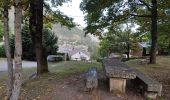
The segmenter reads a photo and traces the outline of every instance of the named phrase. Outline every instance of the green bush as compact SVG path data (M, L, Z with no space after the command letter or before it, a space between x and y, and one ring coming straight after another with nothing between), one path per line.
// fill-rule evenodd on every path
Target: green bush
M5 49L4 45L0 45L0 57L6 57L5 50Z
M23 26L22 31L22 48L23 52L22 55L22 59L31 60L36 60L35 48L34 47L32 42L31 37L29 33L29 27L27 26ZM58 48L57 44L56 46L58 39L55 35L51 30L46 28L47 29L43 29L43 36L42 41L43 39L43 45L46 49L46 56L48 55L52 55L57 53L56 52ZM12 51L14 51L14 35L11 39L11 43ZM14 55L14 52L11 53Z
M3 35L3 24L1 20L0 22L0 43L2 41Z

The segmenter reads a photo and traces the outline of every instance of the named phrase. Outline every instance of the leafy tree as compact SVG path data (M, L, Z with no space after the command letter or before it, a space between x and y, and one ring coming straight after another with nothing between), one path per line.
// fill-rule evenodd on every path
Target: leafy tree
M156 63L156 59L157 43L157 28L158 10L158 4L159 6L165 4L163 3L168 1L164 0L157 2L157 0L126 0L128 1L122 0L83 0L83 1L80 6L81 10L88 14L85 17L86 22L87 20L87 25L88 25L85 29L87 34L88 33L89 33L102 36L101 35L105 28L113 28L115 23L119 22L120 23L124 23L125 20L139 18L137 17L147 18L149 19L151 23L150 24L151 38L152 42L150 58L150 63ZM165 11L163 10L162 10L163 12Z
M0 43L2 41L3 35L3 25L1 21L0 22Z
M45 52L45 49L42 44L42 37L43 21L43 0L31 0L29 1L30 9L30 14L31 12L29 19L29 25L31 38L34 45L36 54L37 62L37 75L40 75L44 73L48 72L48 67L47 60L45 54L46 50Z
M5 46L4 45L0 45L0 57L5 58L6 57L5 50Z
M24 25L22 29L22 44L23 52L22 59L31 60L36 60L36 55L34 49L33 51L34 47L31 39L31 37L29 33L29 27L26 25ZM43 32L42 43L45 48L46 48L46 52L45 54L46 56L52 54L56 54L57 48L58 50L57 42L58 38L55 35L49 28L45 28L44 30L43 28ZM11 46L14 50L14 35L11 39Z
M170 54L170 33L169 35L170 31L169 27L170 23L166 23L161 25L160 25L158 29L159 33L158 43L159 53L161 54L164 53L162 54L166 53Z
M99 52L101 56L106 57L104 56L108 56L112 53L116 53L114 52L121 53L126 53L127 55L127 59L129 59L130 48L131 49L135 50L133 49L136 47L134 47L138 40L137 37L138 36L135 32L134 34L129 28L128 30L128 27L124 30L121 29L120 26L115 28L117 29L113 31L114 30L107 32L109 33L105 33L104 37L101 40L99 51L101 52Z
M60 23L62 23L62 25L65 25L69 27L73 27L75 25L72 23L72 19L71 19L68 17L61 14L60 11L55 11L55 12L51 9L50 8L49 4L45 2L45 4L43 0L30 0L29 3L30 7L29 14L30 12L29 21L29 26L31 38L35 48L37 61L37 75L40 75L44 73L48 72L48 68L47 61L45 53L46 51L42 44L42 35L43 21L43 3L44 3L46 8L45 11L47 15L46 17L45 15L45 19L44 21L48 22L49 21L56 21ZM68 0L50 0L52 2L53 2L52 4L57 6L62 4L64 2ZM48 0L47 0L44 1L50 1ZM52 14L52 18L51 16Z

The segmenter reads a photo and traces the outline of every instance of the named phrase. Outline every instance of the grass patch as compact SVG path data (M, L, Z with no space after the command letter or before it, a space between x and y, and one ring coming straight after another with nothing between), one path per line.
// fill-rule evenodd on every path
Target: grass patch
M28 91L37 90L48 87L51 83L52 82L64 82L64 80L72 76L77 75L78 75L85 72L91 67L95 67L99 70L103 69L102 68L101 63L93 62L92 63L81 61L62 61L64 62L54 63L48 63L49 69L50 72L42 75L42 76L30 80L29 77L32 73L36 72L36 68L23 68L23 76L24 84L22 86L22 90L21 90L24 94L24 91ZM6 89L7 73L8 72L0 72L0 98L1 100L1 96L4 95Z
M96 62L92 63L80 61L66 61L68 62L54 63L50 63L49 66L50 66L49 68L50 72L57 74L59 78L63 78L68 77L72 75L78 74L82 73L86 71L91 67L95 67L99 70L103 69L102 68L101 64Z
M139 70L145 73L150 74L157 72L159 74L160 72L160 74L165 72L169 72L170 70L170 65L169 67L170 63L170 56L158 56L157 59L157 63L155 64L140 64L141 59L136 59L125 62L126 64Z

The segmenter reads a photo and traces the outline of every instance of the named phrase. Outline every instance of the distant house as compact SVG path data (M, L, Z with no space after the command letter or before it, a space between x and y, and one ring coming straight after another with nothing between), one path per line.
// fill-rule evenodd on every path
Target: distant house
M59 48L59 51L58 52L67 54L70 60L79 60L77 61L84 60L90 60L90 55L87 51L80 49L76 48L72 48L66 47L64 48Z
M120 56L120 55L115 53L111 53L109 56L109 58L119 58Z
M137 57L145 56L149 55L150 50L150 46L152 46L147 42L139 42L137 45L138 50L131 50L130 54L133 56L139 56Z
M70 52L68 52L68 54L70 58L70 60L79 60L77 61L84 60L90 60L90 56L88 52L78 49L74 49Z

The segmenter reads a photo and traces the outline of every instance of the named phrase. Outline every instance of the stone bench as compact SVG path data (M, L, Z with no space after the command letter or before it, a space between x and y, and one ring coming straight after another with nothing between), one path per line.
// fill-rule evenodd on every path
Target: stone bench
M114 59L104 59L102 62L104 70L104 72L107 78L109 78L110 87L110 91L112 91L119 90L119 91L124 93L125 92L126 84L126 80L131 80L135 87L139 88L144 96L147 98L153 98L153 99L157 97L158 96L156 95L161 96L162 88L162 84L161 84L152 78L139 71L138 70L128 66L120 61L120 59L116 59L118 58Z
M145 75L145 74L141 72L136 69L134 69L134 70L136 74L136 78L133 80L132 80L135 84L135 88L136 86L139 90L140 88L141 93L147 98L151 98L153 99L157 97L158 96L156 95L161 96L162 88L162 84L161 84L152 78L147 75Z
M131 79L135 79L136 77L136 75L134 71L129 67L123 63L121 61L119 58L113 58L111 59L107 58L109 59L104 59L102 62L104 71L104 75L105 74L108 79L109 77L109 85L110 91L118 91L124 93L125 93L126 89L126 81Z
M86 88L88 91L98 87L98 82L97 69L95 67L91 67L93 68L90 68L86 74L85 79L85 84Z

